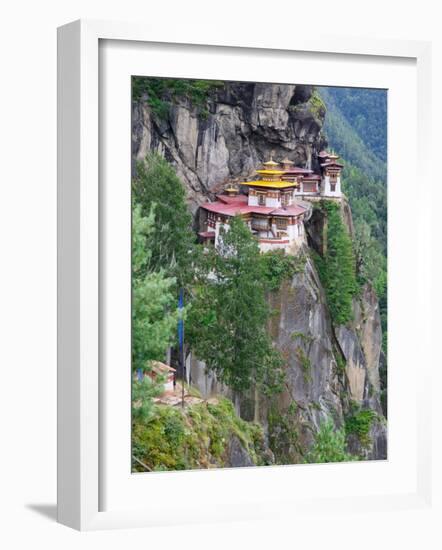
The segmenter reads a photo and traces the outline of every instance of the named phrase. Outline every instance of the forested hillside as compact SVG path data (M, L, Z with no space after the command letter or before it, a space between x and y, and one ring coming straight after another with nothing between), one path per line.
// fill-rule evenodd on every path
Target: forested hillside
M342 155L349 161L365 169L368 174L377 177L385 175L387 156L387 90L352 88L326 87L317 87L327 107L327 114L325 120L324 129L330 141L334 143Z
M387 136L387 90L350 88L320 87L318 90L327 108L324 129L329 145L340 153L345 162L343 173L343 188L350 202L355 229L356 253L358 257L360 278L372 280L379 298L384 338L383 348L386 353L387 315Z

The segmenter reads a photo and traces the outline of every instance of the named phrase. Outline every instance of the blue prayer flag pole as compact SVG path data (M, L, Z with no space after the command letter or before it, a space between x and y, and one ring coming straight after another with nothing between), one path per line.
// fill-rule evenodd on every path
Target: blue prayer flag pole
M179 294L178 308L179 310L178 332L179 350L179 356L180 370L182 378L182 407L184 407L184 390L185 372L184 349L184 322L183 318L184 296L183 290L181 287Z

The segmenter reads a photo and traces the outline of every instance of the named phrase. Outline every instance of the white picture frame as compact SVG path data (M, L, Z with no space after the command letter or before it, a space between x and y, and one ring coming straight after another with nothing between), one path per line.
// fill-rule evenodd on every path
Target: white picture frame
M260 499L251 497L246 510L240 498L238 507L226 500L211 509L202 503L200 510L192 509L192 514L183 514L177 519L165 514L161 506L129 507L124 503L103 511L101 484L105 478L102 457L104 451L101 415L106 414L100 384L101 371L100 340L102 322L100 304L103 292L100 283L102 276L100 221L100 137L99 116L103 107L100 103L100 42L111 41L128 44L166 44L171 48L199 46L210 56L214 46L228 49L233 56L249 51L273 52L302 52L314 55L363 56L394 60L409 59L416 63L417 101L417 151L411 151L420 168L420 178L428 179L430 106L429 88L430 70L430 44L424 42L373 40L337 36L316 38L298 32L292 36L281 34L268 42L257 34L245 31L237 40L201 36L189 38L184 29L174 29L169 35L161 30L134 24L94 21L76 21L60 28L58 32L58 356L58 522L81 530L158 525L185 522L259 518L265 515L283 516L289 512L328 507L331 501L344 513L357 503L364 510L428 506L431 499L430 433L429 429L430 403L423 389L430 386L431 350L430 308L431 304L431 245L422 246L419 252L419 263L412 275L419 290L414 305L421 321L416 328L429 360L420 362L420 378L416 382L416 488L406 493L397 491L354 496L329 493L327 498L321 495L296 501L286 494L278 498L273 495L266 507L266 494ZM234 487L239 475L249 477L252 484L257 468L248 472L217 472L225 484ZM431 205L418 212L421 232L430 227ZM282 483L289 470L274 468L272 483ZM328 472L339 471L353 465L327 465ZM194 473L167 474L182 479ZM209 472L198 472L204 475L204 484L210 484ZM164 475L156 484L167 483Z

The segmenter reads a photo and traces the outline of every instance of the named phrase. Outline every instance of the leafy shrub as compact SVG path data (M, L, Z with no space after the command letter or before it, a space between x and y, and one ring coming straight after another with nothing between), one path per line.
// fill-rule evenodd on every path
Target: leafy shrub
M140 100L145 98L155 115L161 119L166 119L168 115L171 103L180 97L186 97L195 106L200 107L200 113L203 119L208 117L208 111L205 105L211 93L225 84L220 81L179 79L133 77L132 84L132 95L134 100Z
M232 403L227 399L221 399L216 403L202 402L182 409L158 404L147 422L140 417L134 417L132 437L133 444L132 453L136 458L153 470L176 470L224 466L228 457L228 445L233 436L237 437L256 465L263 465L268 463L263 451L265 447L262 427L258 424L247 422L237 416ZM140 464L135 463L136 471L144 471Z
M353 461L357 459L346 451L346 434L344 429L335 429L334 422L330 419L321 424L319 430L316 434L314 443L307 455L306 462L311 463L325 463L336 462Z
M345 431L347 435L353 434L357 436L362 446L367 447L371 444L370 433L371 426L378 416L376 412L370 409L365 409L354 412L345 419Z
M295 273L301 272L305 265L305 256L298 256L286 255L282 249L265 253L261 255L261 258L263 265L264 276L267 283L268 290L273 291L278 290L284 280L291 279Z

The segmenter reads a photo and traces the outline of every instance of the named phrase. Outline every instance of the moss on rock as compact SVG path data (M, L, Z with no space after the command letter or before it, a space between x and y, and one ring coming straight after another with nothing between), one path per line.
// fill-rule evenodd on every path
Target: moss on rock
M231 446L238 447L238 440L247 459L245 465L264 465L272 463L272 458L265 444L263 429L259 424L244 421L236 415L232 402L225 398L212 402L202 402L187 407L183 409L166 405L157 405L153 417L148 423L135 422L133 426L133 456L153 470L182 470L233 466L231 462ZM134 463L134 471L145 471L139 463Z

